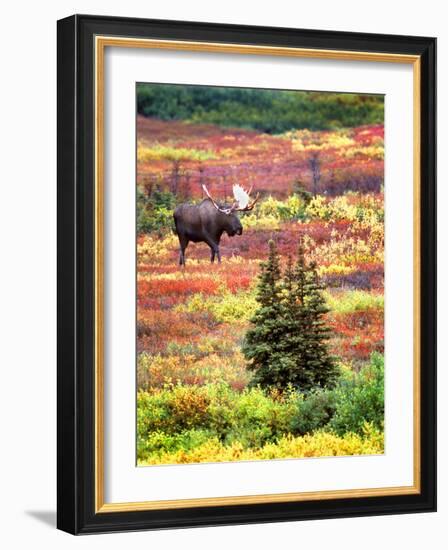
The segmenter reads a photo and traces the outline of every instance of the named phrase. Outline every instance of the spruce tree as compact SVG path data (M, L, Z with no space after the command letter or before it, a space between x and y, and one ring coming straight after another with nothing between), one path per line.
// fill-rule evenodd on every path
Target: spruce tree
M330 311L324 299L323 292L324 288L319 281L315 263L311 263L307 269L307 273L305 289L304 313L305 317L304 328L306 332L306 342L303 363L304 369L310 373L310 383L314 386L324 387L333 385L338 375L338 370L333 357L329 353L327 342L330 336L331 330L325 323L324 316Z
M298 284L297 270L293 263L291 256L288 256L287 262L281 285L283 306L282 311L282 318L279 322L282 327L282 334L278 346L281 357L281 361L282 369L278 372L277 379L277 387L285 388L289 385L296 387L301 387L306 383L306 379L303 375L303 370L301 366L303 362L306 339L304 327L305 319L303 307L303 285Z
M253 327L246 334L243 350L245 357L250 361L248 368L254 371L253 383L266 387L275 387L282 389L292 386L303 391L318 387L331 386L337 377L338 372L334 360L329 354L327 344L330 332L324 321L324 316L328 311L322 292L323 288L319 282L315 264L306 265L303 247L299 244L297 261L295 266L289 256L282 278L280 268L279 257L274 243L270 241L269 245L270 249L268 261L262 265L257 297L260 306L252 320Z
M261 271L256 297L259 307L251 321L253 326L246 334L242 350L246 358L250 363L248 368L254 372L253 383L265 386L276 386L278 373L281 369L281 354L279 350L279 344L283 339L283 329L284 305L281 298L280 276L281 278L280 259L274 241L270 240L268 261L261 263Z

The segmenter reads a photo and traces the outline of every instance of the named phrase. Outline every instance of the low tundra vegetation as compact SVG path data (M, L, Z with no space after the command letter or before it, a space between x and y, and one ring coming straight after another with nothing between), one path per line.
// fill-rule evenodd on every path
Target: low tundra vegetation
M138 393L137 425L138 433L138 459L140 464L146 464L233 460L235 456L242 460L315 456L366 454L381 454L384 448L383 431L384 399L384 364L382 355L373 353L369 364L356 373L346 368L335 388L300 393L292 388L283 393L263 390L259 387L231 388L232 376L227 380L228 371L223 371L220 378L202 380L204 384L167 383L162 387Z
M384 453L384 199L383 188L384 156L382 113L378 100L361 104L379 110L377 118L347 119L318 125L311 130L282 119L270 121L264 129L263 109L258 109L250 126L237 128L219 122L227 111L210 113L193 109L192 104L175 102L163 117L155 113L153 89L145 88L138 117L137 186L137 460L140 465L373 454ZM244 352L246 338L258 309L257 292L261 264L268 259L268 241L275 242L282 273L301 242L306 265L314 264L327 310L321 317L329 331L326 345L335 367L332 383L326 387L266 387L259 383ZM178 241L173 229L172 212L178 203L202 201L201 183L205 183L219 202L229 202L233 180L248 188L253 184L261 197L253 211L241 215L243 235L221 238L222 264L210 264L208 246L202 243L188 245L186 267L182 270L178 264ZM173 117L185 108L187 122ZM156 95L162 106L172 96ZM359 103L352 98L351 108L358 112ZM313 110L318 103L325 97L314 97ZM348 105L340 104L342 114Z

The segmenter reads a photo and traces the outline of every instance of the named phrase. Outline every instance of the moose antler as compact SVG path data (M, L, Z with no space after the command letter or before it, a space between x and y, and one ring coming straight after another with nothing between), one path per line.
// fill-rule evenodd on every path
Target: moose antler
M233 187L233 191L235 202L232 208L237 211L248 211L252 210L259 198L259 192L254 200L250 203L250 194L252 190L252 185L248 192L241 186L236 183Z
M212 203L217 210L223 213L228 215L232 212L233 206L229 208L221 208L214 200L210 194L205 184L202 184L202 187L205 193Z
M252 210L259 198L259 194L258 192L256 198L250 203L250 194L252 190L252 186L247 192L244 188L237 184L233 184L233 193L235 201L230 208L223 208L218 205L211 196L204 183L202 187L207 196L211 201L215 208L219 211L228 215L235 211L248 211Z

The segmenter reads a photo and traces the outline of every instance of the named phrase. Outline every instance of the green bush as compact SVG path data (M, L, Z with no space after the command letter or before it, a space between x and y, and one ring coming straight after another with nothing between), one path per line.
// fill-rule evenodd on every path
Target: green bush
M290 421L290 430L293 435L304 435L325 427L329 422L334 414L335 410L335 398L333 390L326 390L318 389L305 396L301 395L297 398L297 403L296 410Z
M154 432L147 434L143 437L139 434L137 443L137 454L138 460L143 460L148 456L159 456L165 453L172 453L180 450L187 451L192 450L208 442L214 435L204 430L192 429L194 430L187 430L177 434L167 434L163 432Z
M179 385L151 394L141 392L138 399L139 403L137 419L142 430L148 433L156 431L162 431L169 434L173 434L193 428L202 428L208 424L208 413L207 409L210 402L210 397L207 386L186 386Z
M176 203L176 198L174 194L168 191L164 191L156 189L148 196L137 186L137 234L148 233L155 231L164 231L174 229L173 213Z
M367 422L380 430L384 429L384 358L381 354L374 352L371 357L370 365L364 366L358 374L351 373L344 376L339 382L338 386L332 391L334 399L335 412L329 423L329 428L339 435L349 432L362 434Z
M164 444L162 434L166 434L166 445L170 447L180 441L178 435L186 431L195 430L205 431L211 436L215 436L219 441L227 443L239 441L246 447L261 445L268 441L274 441L280 436L289 431L290 418L294 411L295 404L294 400L282 400L274 399L259 388L253 388L240 392L233 391L227 384L211 384L204 386L173 386L153 393L139 392L138 397L138 414L137 419L139 440L146 449L147 445L142 442L150 441L149 445L154 446L156 441L159 449Z
M289 400L283 400L275 399L268 395L259 388L255 388L242 393L235 408L234 416L235 422L229 431L226 435L225 442L229 444L236 442L240 442L244 448L260 447L268 442L274 442L285 433L289 432L289 418L293 412L294 404Z
M202 386L190 385L168 385L163 389L150 392L139 392L137 398L137 429L138 457L141 462L168 453L187 452L209 445L229 448L260 449L267 445L277 445L284 437L295 437L326 432L341 436L352 433L364 439L371 432L382 433L384 424L384 359L379 353L371 355L371 362L358 373L352 372L342 375L335 388L314 390L302 394L290 388L284 392L268 392L258 387L247 388L242 391L235 391L227 383L210 383Z
M286 221L303 220L307 219L306 208L307 200L295 193L294 193L285 200L279 200L270 196L262 201L252 215L261 218L271 216L280 221Z

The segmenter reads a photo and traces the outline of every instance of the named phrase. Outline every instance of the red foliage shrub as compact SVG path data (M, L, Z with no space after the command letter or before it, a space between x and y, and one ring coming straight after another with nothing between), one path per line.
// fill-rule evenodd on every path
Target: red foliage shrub
M177 185L180 196L203 197L200 181L205 181L216 197L223 200L231 195L231 186L235 181L248 187L256 182L257 190L264 194L270 194L283 199L291 193L296 182L309 191L314 186L309 152L294 150L291 140L284 137L266 135L252 130L234 129L202 124L188 124L178 121L163 121L138 117L138 137L147 143L173 144L177 147L213 151L217 158L208 160L206 164L191 160L181 162L183 175ZM320 178L318 191L337 196L350 190L379 192L384 176L384 161L365 158L347 158L335 147L319 152ZM146 177L154 177L169 182L172 171L171 161L140 162L138 168L138 182L143 183ZM385 136L383 125L358 127L352 130L352 137L359 146L369 146ZM321 132L323 142L329 132Z
M173 295L180 296L186 296L197 293L214 294L218 291L218 282L208 279L163 280L165 279L159 280L139 280L137 294L138 298L147 298L151 296L157 297Z
M372 311L362 311L345 314L332 314L330 317L330 326L334 332L334 336L331 343L332 351L335 355L344 357L342 358L358 361L367 361L373 351L384 352L384 320L382 311L370 310Z

